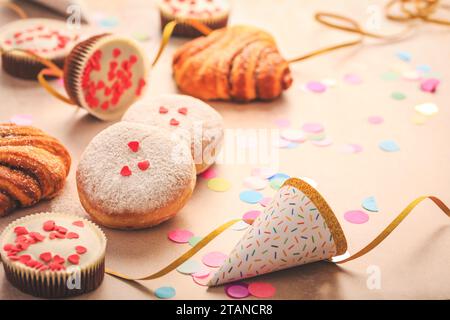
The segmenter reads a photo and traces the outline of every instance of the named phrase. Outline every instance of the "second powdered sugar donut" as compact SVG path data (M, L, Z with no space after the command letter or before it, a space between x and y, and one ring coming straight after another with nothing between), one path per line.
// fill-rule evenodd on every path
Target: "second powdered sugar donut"
M221 148L224 138L223 118L219 113L206 103L196 98L186 95L166 94L155 97L144 99L131 106L122 118L123 121L140 123L159 127L164 129L168 129L172 134L172 139L183 139L190 143L192 155L196 166L197 174L201 173L214 163Z
M78 167L76 176L78 191L81 203L93 220L104 226L122 229L137 229L153 226L171 218L183 207L192 194L196 180L195 167L189 149L185 143L171 139L168 131L155 127L134 123L120 122L109 127L97 135L89 144L83 154Z

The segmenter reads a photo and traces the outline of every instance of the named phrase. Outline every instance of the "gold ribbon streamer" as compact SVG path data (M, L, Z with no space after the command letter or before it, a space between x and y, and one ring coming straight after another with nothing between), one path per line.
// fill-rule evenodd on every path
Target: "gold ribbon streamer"
M298 62L313 57L334 51L343 48L354 46L362 43L365 37L369 37L382 40L393 41L402 39L412 30L413 26L409 25L402 31L396 34L390 35L385 35L373 33L363 29L356 21L348 17L332 13L324 12L319 12L315 14L315 19L320 23L332 28L351 33L355 33L360 35L359 39L319 49L305 55L288 60L288 63ZM420 19L425 22L433 23L443 25L450 26L450 21L433 18L431 17L438 8L449 9L444 5L440 5L440 0L392 0L385 6L385 14L388 19L399 22L409 22L416 19ZM403 15L396 15L391 13L392 9L399 3ZM341 22L339 23L333 22L333 20Z
M115 277L125 280L133 281L138 280L150 280L158 278L163 276L174 270L193 256L210 242L227 229L242 219L236 219L228 222L220 226L214 230L206 236L199 242L193 247L181 256L168 265L157 272L147 275L139 277L132 277L112 270L107 268L105 270L106 273Z
M439 198L432 196L421 196L413 201L389 224L375 239L362 249L353 255L348 258L334 263L341 264L353 260L362 256L366 254L372 250L376 247L394 231L399 225L409 214L413 209L425 199L429 199L433 201L446 215L450 217L450 210Z
M5 2L1 2L0 5L8 8L15 12L21 19L25 19L29 17L28 16L26 12L19 6L16 4L9 1Z

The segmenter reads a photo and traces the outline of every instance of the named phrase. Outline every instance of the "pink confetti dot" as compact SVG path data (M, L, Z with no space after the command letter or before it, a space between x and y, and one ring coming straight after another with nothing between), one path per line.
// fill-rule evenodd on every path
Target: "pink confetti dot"
M349 222L355 224L362 224L366 223L369 219L369 215L364 212L359 210L355 210L351 211L347 211L344 215L344 218Z
M193 273L192 276L192 277L199 278L206 278L211 275L211 271L205 267L201 267L203 268L197 272Z
M244 283L237 283L239 284L234 284L226 286L225 288L225 292L230 298L239 299L245 298L249 296L250 294L248 288L248 286Z
M439 84L440 84L440 80L434 78L430 78L422 81L420 87L422 91L431 93L435 93Z
M208 284L211 278L211 276L203 277L198 277L192 276L193 281L197 284L201 286L208 286Z
M33 119L32 115L28 114L18 114L11 117L10 122L11 122L17 125L23 126L27 126L32 125L33 121Z
M253 224L254 220L261 214L261 211L257 210L252 210L247 212L243 215L243 219L246 223L250 224Z
M191 232L187 230L184 230L178 229L176 230L170 231L168 234L168 238L172 241L178 243L188 243L189 239L195 235Z
M344 81L348 83L348 84L357 85L362 83L362 79L359 75L355 74L346 74L344 77Z
M368 118L368 122L371 124L375 124L374 125L383 123L384 121L383 117L379 116L371 116Z
M302 130L308 133L319 133L323 132L324 128L320 123L306 123L302 126Z
M225 260L228 256L220 252L214 251L216 252L211 252L203 256L202 261L206 266L213 267L218 267L222 266Z
M271 204L272 198L270 197L264 197L264 198L260 200L259 204L264 207L266 207Z
M289 120L290 119L284 118L279 118L274 121L275 125L280 128L286 128L290 126L291 124Z
M325 92L327 88L323 83L315 81L311 81L306 84L307 89L313 92L320 93Z
M269 298L274 296L276 292L276 291L275 287L268 283L260 282L253 282L255 283L251 283L248 287L248 290L250 294L258 298Z
M201 177L205 179L211 179L216 177L217 175L217 173L215 169L214 168L210 168L208 169L202 173L201 172Z
M363 151L363 147L361 145L355 144L348 144L343 146L343 152L348 153L359 153Z
M325 139L317 141L313 141L312 143L314 143L312 144L318 147L326 147L332 145L333 141L331 139L327 138L325 138Z

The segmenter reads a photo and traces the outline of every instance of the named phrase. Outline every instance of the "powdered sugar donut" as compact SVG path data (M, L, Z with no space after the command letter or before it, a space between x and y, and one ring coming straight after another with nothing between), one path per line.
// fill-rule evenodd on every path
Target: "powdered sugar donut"
M195 167L190 152L185 143L171 139L169 133L159 128L135 123L121 122L111 126L100 133L90 142L83 154L79 163L76 176L78 191L82 205L95 221L104 226L123 229L128 228L135 229L149 227L160 223L174 216L185 204L192 194L196 182Z
M85 109L94 116L102 120L112 120L119 119L127 109L131 105L142 96L147 82L149 66L148 60L136 41L125 37L109 34L101 34L90 38L80 43L72 50L67 59L64 68L64 85L69 96L76 104Z
M122 119L124 121L135 122L159 127L170 130L172 134L190 141L193 158L196 165L197 174L201 173L214 163L223 142L224 131L223 126L223 120L220 114L207 104L200 100L191 96L171 94L167 94L152 98L143 100L133 105L125 114Z

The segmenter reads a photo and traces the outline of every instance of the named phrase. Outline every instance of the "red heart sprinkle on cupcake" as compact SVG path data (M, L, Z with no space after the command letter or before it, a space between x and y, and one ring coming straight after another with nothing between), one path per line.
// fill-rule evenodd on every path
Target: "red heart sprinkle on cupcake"
M180 109L179 107L178 112L183 115L187 115L188 111L189 110L185 107L181 108Z
M27 229L25 227L19 226L15 228L14 231L15 232L17 236L24 235L28 234L29 233Z
M51 220L47 221L43 224L43 230L49 232L49 231L53 231L55 227L55 222Z
M87 248L86 248L83 246L76 246L75 249L78 254L83 254L87 252Z
M79 237L79 235L77 233L73 232L69 232L66 236L67 239L78 239Z
M165 114L168 113L168 109L163 106L162 105L159 109L159 113L161 114Z
M170 125L174 126L178 126L179 125L179 121L173 118L170 120Z
M41 260L48 263L49 262L52 260L52 256L50 252L43 252L45 253L41 253L39 257Z
M127 176L130 176L131 175L131 171L129 167L128 166L125 166L121 169L120 174L125 177Z
M150 162L147 160L143 161L142 161L138 163L138 165L139 169L143 171L147 170L150 166Z
M76 254L72 254L74 255L71 255L68 257L68 261L72 264L76 265L80 263L79 262L80 257Z
M137 141L132 141L128 143L129 148L134 152L137 152L139 148L139 142Z
M74 226L83 227L84 227L84 222L82 221L75 221L72 223Z

